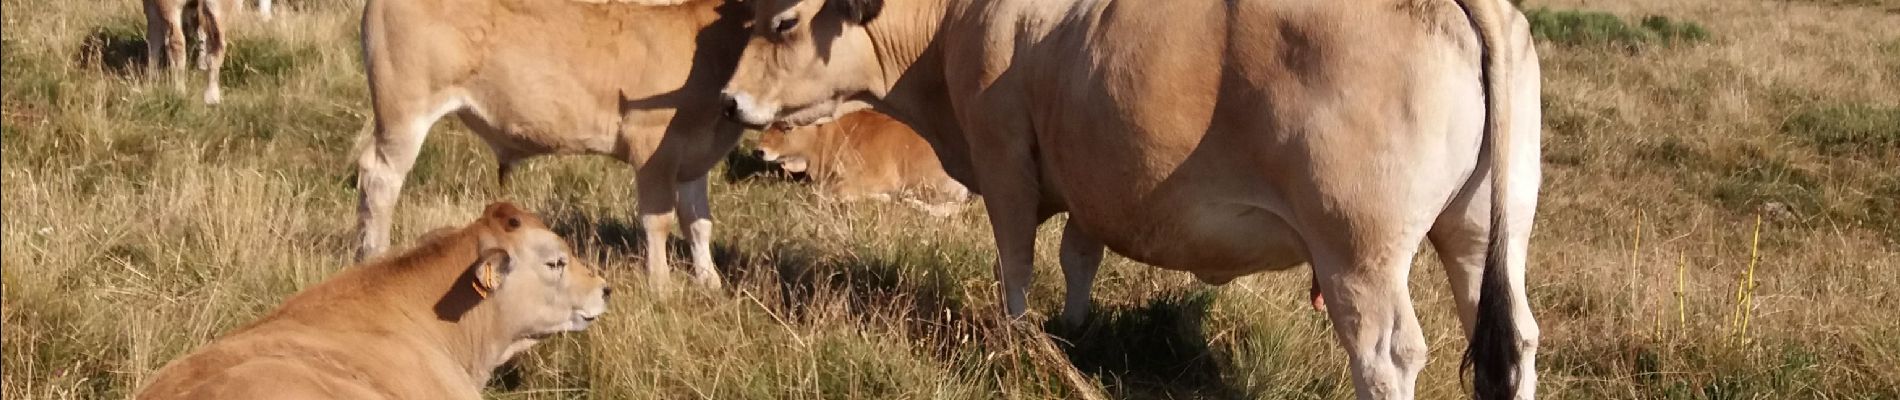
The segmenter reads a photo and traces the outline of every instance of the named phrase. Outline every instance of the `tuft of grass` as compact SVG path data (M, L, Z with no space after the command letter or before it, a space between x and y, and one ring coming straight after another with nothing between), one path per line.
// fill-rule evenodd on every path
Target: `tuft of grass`
M1713 186L1712 196L1735 210L1750 210L1769 203L1780 203L1793 207L1797 213L1811 213L1819 209L1822 202L1822 190L1819 178L1809 171L1798 168L1784 160L1774 159L1764 154L1754 153L1727 166L1719 174Z
M222 78L229 86L237 88L262 87L276 83L280 77L287 76L294 68L298 68L300 61L313 59L317 50L307 44L292 43L287 40L271 36L245 36L231 41L222 72Z
M1707 30L1700 25L1691 21L1673 20L1665 16L1657 15L1653 15L1642 18L1641 26L1651 32L1659 39L1666 42L1675 43L1679 42L1683 43L1700 42L1705 41L1709 36Z
M1797 137L1820 149L1825 154L1832 156L1847 156L1878 157L1892 153L1900 148L1900 106L1881 106L1862 104L1812 107L1793 114L1779 127L1783 133Z
M1630 47L1657 42L1668 44L1686 44L1706 41L1709 37L1709 31L1693 21L1675 20L1664 16L1654 15L1643 18L1640 25L1632 25L1621 17L1606 12L1573 10L1554 10L1542 7L1524 11L1534 37L1555 43L1576 46L1611 45Z

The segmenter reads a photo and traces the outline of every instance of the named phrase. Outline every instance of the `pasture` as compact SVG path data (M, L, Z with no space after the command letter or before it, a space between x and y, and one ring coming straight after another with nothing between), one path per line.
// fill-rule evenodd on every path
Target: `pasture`
M1545 182L1530 263L1529 292L1542 328L1539 394L1552 399L1900 398L1900 6L1894 0L1524 0L1537 25L1544 72ZM1040 322L1060 309L1062 287L1055 253L1061 218L1043 226L1027 325L1000 321L991 264L995 252L981 207L940 219L898 203L834 203L770 172L743 147L713 174L714 251L729 288L661 295L644 291L631 170L603 157L543 157L522 164L507 191L498 190L489 150L450 118L432 131L396 212L395 247L404 247L429 229L467 222L491 199L513 199L545 217L620 288L607 315L591 330L545 342L491 382L487 393L498 399L886 399L1067 398L1090 385L1119 398L1349 398L1353 391L1345 359L1324 316L1308 308L1308 269L1254 275L1217 287L1110 255L1099 275L1091 324L1078 331ZM10 399L125 398L166 362L253 318L349 263L356 209L354 146L369 113L358 38L360 1L318 0L279 3L273 22L258 21L249 9L233 29L222 105L206 107L194 92L144 73L144 18L134 2L0 0L6 11L0 35L0 242L1 389ZM1418 385L1422 399L1460 398L1465 392L1457 361L1465 346L1438 261L1423 253L1414 264L1412 289L1432 352ZM1045 326L1062 344L1043 352L1030 337Z

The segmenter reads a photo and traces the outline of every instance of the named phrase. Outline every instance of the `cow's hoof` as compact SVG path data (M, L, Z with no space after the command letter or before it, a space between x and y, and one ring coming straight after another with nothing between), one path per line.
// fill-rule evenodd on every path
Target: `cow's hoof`
M206 91L203 96L204 103L208 105L216 105L221 103L222 98L220 90L214 89Z
M716 274L710 273L695 274L694 283L698 286L704 288L717 290L723 287L722 279Z
M663 295L672 293L675 289L670 277L662 275L648 275L647 280L647 287L649 291L655 294Z

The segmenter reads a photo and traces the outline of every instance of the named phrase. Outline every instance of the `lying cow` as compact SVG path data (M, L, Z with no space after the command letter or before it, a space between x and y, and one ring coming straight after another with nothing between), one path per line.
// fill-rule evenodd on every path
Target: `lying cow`
M832 196L847 201L865 198L884 200L899 196L929 204L957 203L967 199L968 190L947 175L927 142L905 125L887 116L871 111L861 111L845 115L828 124L793 128L777 124L764 130L759 141L759 153L765 161L778 163L785 171L807 174Z
M142 399L479 399L481 389L496 367L550 335L583 330L605 312L611 289L597 272L574 255L566 242L547 228L539 218L506 202L490 205L478 219L464 227L439 231L402 255L350 269L292 296L280 308L161 368L135 397Z
M1411 398L1428 353L1406 283L1419 243L1429 240L1443 260L1470 346L1467 358L1476 371L1474 383L1479 398L1533 397L1538 333L1525 292L1524 269L1539 182L1539 69L1525 19L1506 0L1384 0L1342 1L1198 0L1142 1L1044 0L889 1L885 0L751 0L754 36L727 87L729 114L748 124L807 124L829 117L843 104L865 102L915 128L933 145L947 171L983 197L996 240L1003 309L1009 315L1024 314L1039 224L1056 213L1069 213L1060 252L1068 293L1062 314L1072 324L1081 324L1104 247L1150 265L1186 271L1213 285L1258 272L1312 264L1337 336L1348 354L1359 398Z
M240 0L144 0L144 10L147 20L147 70L156 74L163 68L169 70L168 77L182 89L184 68L188 62L186 29L188 20L196 20L190 27L200 43L196 68L207 71L207 85L201 100L208 105L221 103L220 73L228 44L226 32Z
M663 6L633 1L584 2L561 0L370 0L364 8L362 41L374 115L374 128L360 140L358 164L358 260L380 253L388 244L393 208L431 126L445 115L456 115L496 154L500 183L505 188L511 168L523 159L542 154L592 153L627 162L634 168L639 217L646 234L646 265L651 285L663 289L669 280L666 240L674 224L683 220L690 242L695 281L705 286L720 286L709 247L712 227L706 177L711 168L735 147L744 127L721 119L719 87L729 75L743 40L744 9L720 0L651 0Z

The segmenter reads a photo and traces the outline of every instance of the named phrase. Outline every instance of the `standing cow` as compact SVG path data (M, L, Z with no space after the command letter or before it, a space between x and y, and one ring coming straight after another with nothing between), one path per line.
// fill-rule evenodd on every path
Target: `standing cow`
M605 155L629 163L634 169L640 223L644 227L650 285L663 289L668 283L666 240L674 223L685 220L696 282L704 286L720 287L710 249L712 225L706 179L709 170L735 147L744 128L721 118L719 88L728 78L744 40L745 9L720 0L654 1L658 6L629 1L589 3L564 0L370 0L364 8L362 41L374 112L374 129L362 138L359 153L358 261L380 253L388 246L392 212L404 181L432 124L452 113L487 143L499 162L498 175L504 188L511 168L524 158L544 154L588 153Z
M1480 398L1531 398L1535 389L1534 355L1538 337L1524 289L1524 268L1539 182L1539 70L1524 18L1503 0L1391 0L1337 1L1197 0L1143 1L1079 0L751 0L754 35L727 89L730 116L750 124L814 122L826 118L842 104L862 101L903 121L927 138L951 175L983 196L998 247L997 271L1007 315L1023 314L1038 224L1056 213L1070 213L1060 250L1068 291L1063 314L1070 323L1080 323L1104 247L1138 261L1188 272L1213 285L1261 271L1312 264L1337 336L1348 354L1360 398L1410 398L1428 353L1406 283L1419 242L1429 240L1443 259L1469 343Z
M195 20L194 26L190 26L200 44L195 67L207 71L207 86L201 98L205 104L217 104L221 102L220 72L228 46L226 32L240 0L144 0L144 9L147 20L147 70L154 73L163 68L168 70L168 77L182 90L184 80L183 73L187 62L187 20Z
M183 86L182 72L187 61L185 29L191 29L199 43L195 67L207 71L208 83L202 98L205 104L217 104L221 102L220 72L228 45L227 32L241 0L144 0L144 11L148 21L146 42L148 47L147 70L156 74L163 67L169 69L169 77L177 85ZM272 0L258 0L258 11L266 22L272 18Z

